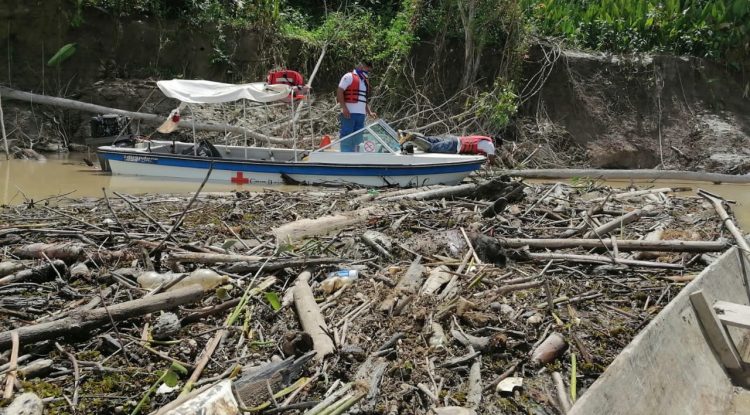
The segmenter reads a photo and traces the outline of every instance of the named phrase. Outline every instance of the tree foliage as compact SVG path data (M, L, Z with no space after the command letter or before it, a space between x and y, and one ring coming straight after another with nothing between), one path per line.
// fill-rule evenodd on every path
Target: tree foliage
M532 23L543 34L564 37L583 47L599 50L618 52L649 51L662 51L737 62L747 59L750 54L750 2L746 0L604 0L593 2L577 0L522 0L527 15Z

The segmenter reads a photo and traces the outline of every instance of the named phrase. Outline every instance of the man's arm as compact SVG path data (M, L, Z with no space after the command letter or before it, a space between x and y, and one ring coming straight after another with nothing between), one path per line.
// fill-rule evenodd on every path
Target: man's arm
M336 98L341 108L342 113L345 118L349 118L350 114L345 102L344 97L344 89L340 88L337 88Z
M368 101L366 104L366 114L371 117L373 118L377 117L377 114L371 110L369 103Z

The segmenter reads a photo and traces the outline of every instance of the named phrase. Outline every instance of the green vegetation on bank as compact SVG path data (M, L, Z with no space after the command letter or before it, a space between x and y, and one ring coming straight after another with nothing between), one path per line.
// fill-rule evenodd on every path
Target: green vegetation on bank
M211 33L214 52L211 63L232 66L233 59L227 33L239 29L255 31L263 36L262 60L274 64L305 67L315 60L324 44L327 50L324 66L327 73L340 74L365 57L375 63L375 83L391 106L396 108L423 86L443 91L437 72L432 72L434 63L452 76L449 91L462 90L465 95L455 103L487 129L500 130L509 124L517 111L521 62L529 47L529 33L551 36L587 49L615 52L652 51L692 55L726 62L738 69L746 66L750 55L750 0L744 0L481 0L273 0L73 0L78 11L70 24L80 25L85 7L95 7L117 16L144 16L159 19L176 19ZM431 46L434 62L418 61L422 67L412 72L410 57L423 55ZM421 80L410 79L416 71L423 74Z
M595 1L573 0L521 0L530 22L541 34L559 37L572 41L579 46L596 50L617 52L656 51L697 56L717 60L725 60L730 63L743 63L750 55L750 0L605 0Z

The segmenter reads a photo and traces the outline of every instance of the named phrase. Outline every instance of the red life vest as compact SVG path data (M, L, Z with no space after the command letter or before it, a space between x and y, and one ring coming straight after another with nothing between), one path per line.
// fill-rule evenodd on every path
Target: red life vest
M493 141L490 137L484 136L480 136L476 135L474 136L464 136L459 138L460 146L459 154L479 154L480 152L478 148L479 141Z
M361 78L364 80L366 88L364 92L360 90L360 78L356 71L352 71L352 82L344 91L344 101L347 103L366 102L370 95L370 85L369 81L367 77Z
M267 79L267 83L272 85L275 84L283 84L288 85L292 87L304 85L304 78L299 72L291 70L275 70L268 73Z

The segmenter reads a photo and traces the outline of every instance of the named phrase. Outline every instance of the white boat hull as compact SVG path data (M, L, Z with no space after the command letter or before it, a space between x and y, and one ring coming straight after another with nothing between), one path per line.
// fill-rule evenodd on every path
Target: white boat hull
M204 179L211 165L213 170L209 178L211 182L240 185L249 184L272 184L356 185L372 187L394 186L409 187L439 184L451 185L459 183L472 172L478 169L485 160L481 157L425 154L415 155L328 153L314 153L300 161L247 160L203 158L189 155L167 154L147 151L141 148L100 147L99 155L104 165L115 175L145 176L199 181ZM281 154L279 150L274 150L277 157Z

